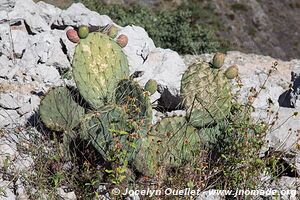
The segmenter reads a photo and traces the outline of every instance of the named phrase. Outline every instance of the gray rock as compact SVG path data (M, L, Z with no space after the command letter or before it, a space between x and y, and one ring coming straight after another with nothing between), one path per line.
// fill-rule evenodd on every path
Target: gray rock
M48 25L49 26L50 26L58 19L60 14L62 11L61 9L50 4L48 4L42 1L40 1L35 4L38 6L39 14L46 22Z
M16 188L16 195L18 200L28 200L29 198L26 192L26 190L24 186L20 180L21 179L18 179L15 184Z
M12 172L16 173L20 173L29 172L34 163L33 159L28 155L21 155L19 154L16 158L12 165L11 165L9 170Z
M0 128L6 128L4 127L8 128L15 127L17 124L18 126L20 121L19 119L20 117L18 113L16 112L18 111L12 110L6 110L2 108L0 108Z
M0 11L8 11L12 10L12 9L15 5L15 0L1 0L0 3Z
M68 59L68 55L63 52L63 49L66 48L64 41L66 41L66 32L64 31L59 31L57 30L53 32L52 31L53 39L50 46L48 57L46 64L50 66L54 66L55 68L60 69L70 68L70 60ZM62 39L63 37L64 39L64 40Z
M18 19L23 19L28 26L30 30L29 29L30 33L34 34L39 33L45 31L49 31L51 30L47 23L39 14L39 7L31 0L16 0L16 2L15 6L12 11L8 13L10 21L11 20Z
M15 160L18 155L18 153L17 148L15 143L10 141L3 137L1 138L0 139L0 168L8 168L11 162L13 162L13 160Z
M91 11L85 7L82 3L73 3L68 9L61 12L60 17L54 24L54 25L59 26L72 26L79 27L80 25L97 26L104 26L112 23L112 20L107 16L98 14L97 12Z
M294 61L295 64L292 70L291 80L293 84L290 93L289 97L290 99L290 103L291 107L298 107L300 99L300 62Z
M52 66L48 66L44 64L39 64L41 65L36 65L36 67L34 68L30 68L27 74L31 76L33 80L40 82L43 82L47 84L54 85L60 85L62 82L60 78L60 75L56 68Z
M0 38L1 36L2 40L0 40L0 50L1 54L6 55L4 56L11 57L12 55L12 42L10 32L10 27L9 23L1 23L0 28Z
M64 188L65 189L66 188L61 187L57 189L57 192L60 197L65 200L76 200L77 198L74 191L70 192L65 192Z
M32 43L32 41L30 40L26 49L21 59L19 60L18 61L18 65L23 68L29 69L32 68L38 63L39 59L40 59L38 54L42 52L36 52L34 47L36 44L37 43Z
M27 113L31 113L33 111L32 107L30 103L23 103L21 107L18 109L17 110L18 114L22 116Z
M127 56L130 68L131 73L134 73L135 71L139 71L140 66L146 61L151 50L152 52L155 48L154 42L152 40L148 35L146 31L142 28L137 26L126 26L119 31L118 35L123 34L127 36L128 38L128 43L126 47L123 50Z
M1 178L0 181L0 188L4 190L3 192L5 193L4 197L1 193L1 200L16 200L16 197L13 191L13 183L12 185L11 181L3 181Z
M158 48L150 52L146 61L136 69L139 71L144 71L143 75L137 79L141 85L145 85L149 79L153 79L157 81L159 89L159 93L161 93L161 97L160 102L165 102L160 106L167 107L172 110L176 108L180 102L180 88L181 78L183 74L186 69L186 66L183 61L181 57L175 52L168 49L164 49Z
M167 112L166 113L167 118L168 117L181 116L186 116L186 111L184 110L173 110L175 111Z
M0 56L0 78L8 79L12 79L15 74L17 69L16 66L14 66L12 61L8 59L5 55L1 55L3 56Z
M21 95L17 93L0 93L0 107L7 109L16 109L21 107L24 102L28 102L29 101L29 97L27 96Z
M27 46L28 41L29 37L24 24L20 25L22 26L16 26L12 27L11 33L12 37L13 45L14 52L16 57L22 57L23 54Z
M300 196L299 191L299 186L300 182L299 178L294 178L286 176L283 176L281 177L268 188L271 188L273 190L277 190L278 192L278 197L283 200L295 200L299 199Z
M50 56L50 48L55 45L53 39L54 41L53 35L50 33L52 32L45 32L32 37L32 44L34 45L28 48L33 48L35 53L36 53L37 57L35 60L37 59L39 63L46 63L48 60ZM59 45L58 40L56 45ZM37 64L37 62L34 63ZM58 53L59 55L59 52Z

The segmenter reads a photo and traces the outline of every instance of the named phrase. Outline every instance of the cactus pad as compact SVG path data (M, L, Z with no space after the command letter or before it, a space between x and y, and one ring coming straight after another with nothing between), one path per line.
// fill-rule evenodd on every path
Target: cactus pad
M222 69L212 69L207 62L198 61L191 65L184 74L182 78L181 85L181 93L183 100L184 105L188 111L188 115L189 121L193 126L198 127L202 127L211 123L217 122L224 119L229 114L231 106L231 90L230 85L227 79L224 75Z
M147 132L147 128L150 124L151 126L152 118L152 108L149 97L147 95L138 83L132 80L127 79L123 79L125 80L120 81L116 90L116 102L117 104L122 106L126 111L128 115L131 122L135 128L135 131L142 135L146 133Z
M156 81L152 79L150 79L145 85L145 90L149 92L150 92L151 95L155 93L157 91L158 85Z
M134 160L134 164L137 170L149 176L154 176L159 168L160 167L178 167L187 162L192 161L199 152L200 142L200 138L197 130L193 127L187 124L187 120L183 117L168 117L170 118L165 118L160 122L151 128L151 130L146 137L142 138L141 148L137 155L136 159Z
M84 109L75 102L72 98L71 94L67 88L63 87L59 87L49 91L46 95L42 100L40 106L40 115L42 120L47 127L54 131L67 131L72 129L78 125L80 121L80 119L84 114Z
M114 148L118 147L123 148L127 148L128 152L128 159L130 159L134 154L136 150L135 148L129 148L125 145L131 140L135 140L131 136L130 130L130 126L128 124L128 119L122 107L111 105L100 108L101 111L87 114L82 121L81 126L81 135L82 139L90 140L92 144L107 162L112 156L113 158Z
M73 76L80 93L95 109L114 101L114 91L119 81L129 76L128 62L126 57L119 45L108 36L99 32L97 33L92 33L84 40L82 40L76 48L73 63Z

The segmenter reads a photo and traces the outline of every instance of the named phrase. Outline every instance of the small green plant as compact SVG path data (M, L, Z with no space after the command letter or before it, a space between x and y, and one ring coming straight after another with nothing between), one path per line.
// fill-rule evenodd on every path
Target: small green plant
M248 9L247 5L240 3L235 3L231 5L232 10L237 11L248 11Z

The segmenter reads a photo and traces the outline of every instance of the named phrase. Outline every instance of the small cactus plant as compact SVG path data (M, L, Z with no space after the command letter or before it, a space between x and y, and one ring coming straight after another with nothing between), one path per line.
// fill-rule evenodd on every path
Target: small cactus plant
M155 93L157 90L158 86L156 81L152 79L150 79L145 85L145 90L149 92L150 92L151 95Z

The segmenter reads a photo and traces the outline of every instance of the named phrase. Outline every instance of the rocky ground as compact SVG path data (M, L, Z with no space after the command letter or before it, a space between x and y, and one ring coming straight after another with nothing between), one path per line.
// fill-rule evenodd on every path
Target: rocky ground
M69 26L87 25L92 26L104 26L113 22L109 17L90 11L81 4L74 4L66 10L62 10L52 5L41 2L35 3L31 0L6 0L0 2L0 130L0 188L4 188L7 197L2 199L27 199L20 174L29 173L33 162L31 157L20 150L19 146L29 140L33 134L25 131L24 127L34 125L37 121L38 108L41 98L51 87L61 85L73 85L73 81L67 77L72 62L75 45L66 38L66 31ZM260 95L255 99L253 117L271 122L278 111L278 119L266 139L266 148L262 153L272 149L286 154L286 162L294 166L295 170L300 174L300 135L300 117L293 114L300 111L299 103L296 99L299 79L295 75L300 75L300 60L284 61L267 56L243 53L236 51L231 51L226 53L225 68L236 63L239 67L241 80L243 87L239 90L235 87L234 92L240 95L240 102L246 102L251 88L259 90L266 80L265 89L261 90ZM159 84L159 91L152 96L152 101L159 99L158 104L170 111L174 111L180 101L179 94L181 76L192 61L196 59L211 60L212 55L182 56L172 50L157 48L143 28L135 26L119 27L119 34L127 34L129 42L124 51L128 58L131 72L144 71L143 75L138 80L142 86L151 78L156 80ZM279 188L299 189L299 177L282 176L277 185L271 186ZM77 199L73 192L67 194L60 188L58 192L65 199ZM238 82L232 81L232 85L236 86ZM158 118L161 113L154 113ZM38 137L39 132L33 131ZM275 113L265 111L268 109ZM269 70L273 70L269 76ZM13 174L15 178L9 178ZM276 69L271 67L276 65Z

